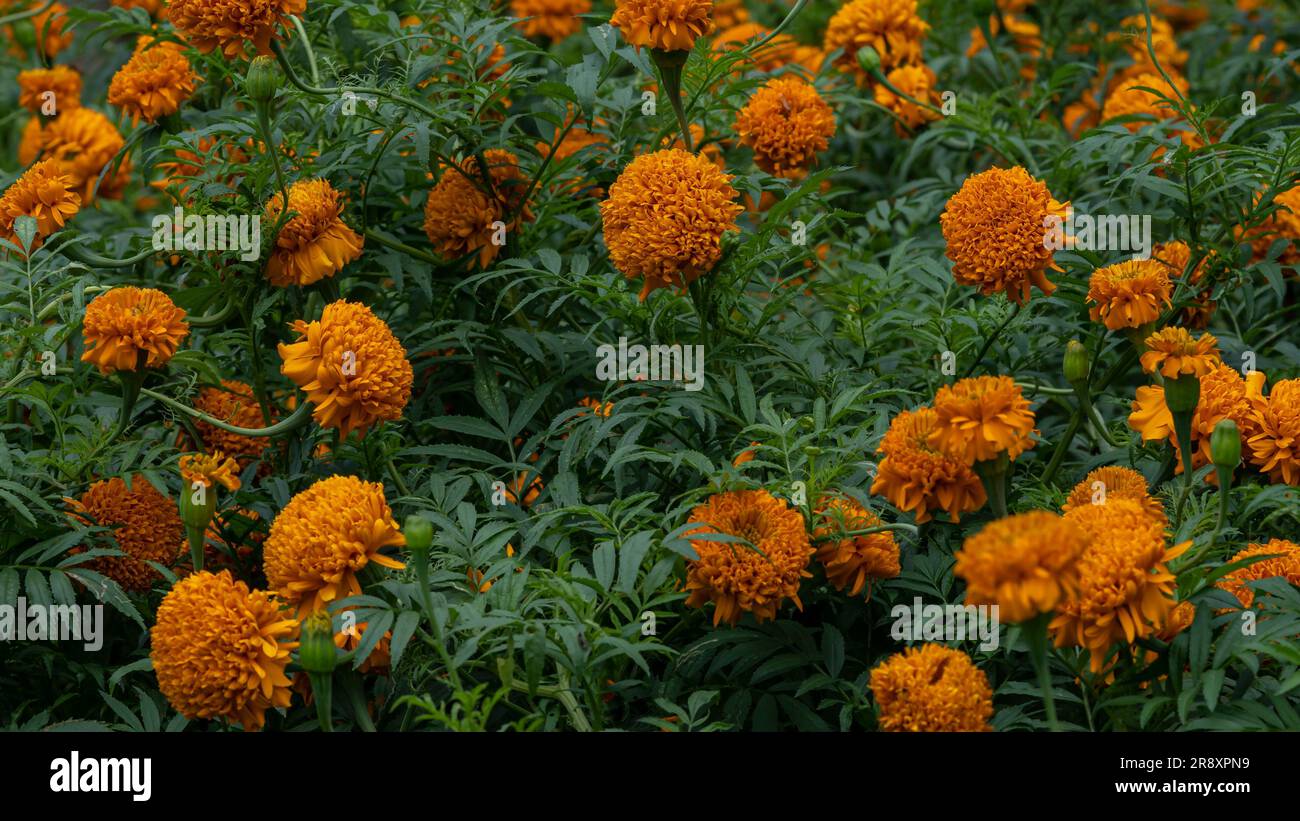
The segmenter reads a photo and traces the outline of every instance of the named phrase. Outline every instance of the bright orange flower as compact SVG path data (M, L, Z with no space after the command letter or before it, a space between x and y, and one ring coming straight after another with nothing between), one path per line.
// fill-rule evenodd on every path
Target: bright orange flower
M1198 339L1193 337L1184 327L1169 327L1152 334L1145 339L1146 350L1141 357L1142 368L1149 373L1160 372L1166 379L1174 379L1184 375L1206 376L1221 361L1216 338L1207 332Z
M877 527L883 523L877 515L854 500L835 498L818 510L824 522L814 533L817 538L830 538L820 543L815 555L825 568L828 582L837 590L848 588L848 596L857 596L872 579L885 579L897 577L901 571L898 545L892 533L887 531L835 539L838 534Z
M916 130L928 122L940 119L938 113L897 95L883 84L877 83L873 92L875 102L893 112L901 122L895 124L897 133L901 136L906 136L905 128ZM934 105L940 99L934 88L937 81L934 72L925 64L899 66L885 75L890 84L915 100Z
M930 445L969 464L992 459L1004 451L1012 461L1026 450L1033 447L1034 416L1020 389L1010 376L982 376L962 380L939 388L934 401L936 417L935 429L929 440Z
M108 577L127 591L140 592L148 590L163 578L148 562L154 562L169 568L183 547L184 529L175 503L155 489L145 477L133 476L130 488L121 478L115 477L93 483L79 499L65 499L71 509L71 517L86 526L98 525L110 528L115 544L105 545L120 550L125 556L98 556L80 566Z
M921 63L922 57L922 46L930 25L918 16L916 0L849 0L830 19L824 35L824 49L828 54L842 48L842 54L836 62L845 70L852 70L861 82L869 78L857 63L857 51L867 46L874 48L881 58L881 70L886 73L901 65Z
M263 427L265 423L259 406L250 387L244 382L223 379L220 387L203 387L194 401L194 408L212 417L237 427L254 428ZM202 441L194 444L208 450L224 452L234 458L240 468L263 453L267 446L267 441L259 437L250 437L228 432L201 420L194 420L195 427Z
M691 49L697 39L714 31L714 24L711 18L713 0L615 0L615 11L609 22L611 26L619 29L627 42L639 49L643 47L665 51L686 51Z
M189 488L198 483L209 489L218 484L233 492L240 488L241 482L238 476L239 468L234 459L226 456L220 450L205 454L190 454L182 455L179 460L179 470Z
M429 193L425 208L424 230L439 255L448 261L470 256L479 268L487 268L503 248L498 241L499 223L505 224L505 232L516 231L522 221L533 218L523 199L529 181L519 167L517 156L507 151L494 149L483 152L491 181L492 193L485 191L487 185L475 156L466 157L458 167L443 166L441 179Z
M1075 523L1049 511L1032 511L996 520L966 540L955 556L954 574L967 582L965 604L998 606L1002 620L1013 623L1022 622L1056 609L1057 605L1075 592L1078 584L1076 564L1090 540L1090 535Z
M361 257L364 239L341 219L343 205L341 196L326 179L313 179L294 182L288 190L288 211L297 214L286 222L277 235L274 249L267 261L265 272L269 282L278 287L309 285L336 274L347 264ZM284 197L277 192L265 206L265 221L274 226L283 212Z
M895 654L871 671L869 685L879 709L879 728L888 732L983 732L992 730L989 720L993 713L992 692L985 674L962 651L928 643Z
M1161 97L1177 103L1181 94L1185 98L1188 91L1186 80L1169 70L1172 86L1158 73L1148 71L1136 74L1119 84L1108 94L1102 107L1101 118L1103 122L1117 117L1138 116L1139 118L1124 124L1128 130L1135 132L1147 124L1144 117L1159 121L1171 119L1180 116L1170 103Z
M167 295L159 290L126 286L114 288L100 295L87 305L83 321L85 349L80 361L93 363L105 375L118 371L136 371L141 358L145 357L144 367L159 368L168 362L189 332L184 310L177 307Z
M1168 522L1161 502L1150 495L1146 480L1142 474L1133 469L1120 466L1103 466L1092 471L1072 489L1061 510L1066 513L1075 508L1091 504L1105 504L1110 498L1121 498L1137 502L1155 519L1164 525Z
M753 22L745 22L728 28L721 28L713 38L711 49L715 54L724 54L740 50L758 41L764 43L751 51L745 60L738 64L737 71L747 67L763 73L769 73L775 71L792 60L799 46L798 42L787 34L779 33L773 36L769 28Z
M1233 556L1227 563L1233 563L1260 556L1272 556L1231 572L1220 580L1217 586L1235 596L1241 603L1243 609L1252 607L1256 593L1245 583L1275 577L1283 578L1293 586L1300 587L1300 545L1292 541L1275 538L1265 544L1253 543Z
M1250 418L1252 426L1246 440L1250 450L1251 461L1275 483L1283 482L1290 485L1300 485L1300 379L1289 379L1277 382L1270 392L1266 402L1256 402L1251 411Z
M755 163L768 174L793 179L801 178L815 161L818 153L826 150L835 131L835 119L830 107L811 84L796 76L787 75L770 79L755 92L736 116L735 129L743 144L753 149Z
M54 110L49 116L54 116L63 111L79 107L83 84L81 74L69 66L57 65L47 69L42 68L25 70L18 74L19 92L19 104L33 114L44 114L47 109L52 106Z
M89 205L94 197L101 172L111 163L126 143L117 129L102 113L81 106L64 112L48 122L40 132L39 149L45 157L53 158L58 162L61 173L70 177L84 204ZM107 199L119 199L130 172L130 161L124 157L116 171L106 175L97 193Z
M931 520L931 510L941 509L946 511L954 522L959 522L961 513L977 510L987 502L986 492L979 478L965 461L946 455L929 444L938 423L938 414L930 407L921 407L911 411L904 411L895 416L880 445L879 452L884 455L871 488L871 493L883 495L900 511L915 511L917 524Z
M1092 303L1089 314L1094 321L1101 320L1108 329L1138 328L1154 322L1159 318L1162 308L1170 306L1173 287L1166 266L1155 259L1126 261L1094 270L1089 284L1088 301Z
M582 20L578 17L591 11L591 0L511 0L511 12L513 16L521 19L517 25L526 37L541 37L554 42L559 42L582 30Z
M37 224L37 237L32 247L39 247L41 239L63 228L80 209L81 197L73 189L76 185L71 177L61 172L59 164L51 158L36 164L23 173L0 197L0 236L20 246L14 227L18 216L34 217Z
M108 103L120 108L130 116L134 125L142 119L151 124L179 111L181 104L192 96L200 78L193 70L184 52L184 47L175 42L155 41L147 36L142 36L131 59L113 75L108 92Z
M271 54L270 41L279 37L277 30L289 15L302 15L306 8L306 0L170 0L167 10L169 19L178 31L192 44L206 54L218 48L226 58L243 58L245 54L245 42L252 42L258 55Z

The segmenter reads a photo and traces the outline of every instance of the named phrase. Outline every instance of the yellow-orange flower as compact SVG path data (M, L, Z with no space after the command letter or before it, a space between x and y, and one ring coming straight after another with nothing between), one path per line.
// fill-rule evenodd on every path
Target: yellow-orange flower
M913 411L904 411L895 416L880 445L879 452L883 455L870 493L884 495L888 501L901 511L915 511L917 523L929 522L932 510L941 509L947 512L954 522L960 522L960 514L979 509L987 502L986 492L979 478L965 461L944 454L929 444L939 418L933 408L921 407Z
M714 0L712 15L713 20L720 29L726 29L750 20L750 15L743 0Z
M59 164L51 158L36 164L23 173L0 197L0 236L20 246L14 227L17 217L26 216L34 218L37 224L37 237L32 246L38 247L41 239L61 229L80 210L81 196L73 190L75 184L71 176L61 173Z
M147 36L142 36L133 56L114 75L109 85L108 103L120 108L130 116L133 124L142 119L151 124L179 111L181 104L193 95L199 78L192 68L182 46L176 42L155 41Z
M398 420L409 399L413 381L413 372L403 347L383 320L377 317L365 305L340 300L326 306L319 321L296 320L291 327L299 337L297 342L278 345L282 373L307 393L307 399L315 406L313 417L320 426L337 428L344 439L354 430L365 431L376 422Z
M1165 265L1154 259L1126 261L1095 269L1091 277L1087 299L1091 302L1090 315L1093 320L1102 320L1108 329L1136 328L1157 321L1163 307L1171 305L1172 285Z
M953 276L960 284L978 287L986 295L1002 291L1014 302L1022 304L1028 301L1032 285L1050 295L1056 288L1044 275L1049 267L1059 270L1053 260L1053 251L1047 246L1045 229L1049 216L1065 220L1068 203L1056 202L1044 183L1031 177L1025 169L1017 166L1010 169L993 168L967 177L958 192L950 198L940 218L948 258L953 261Z
M1125 50L1136 64L1143 66L1152 72L1156 72L1155 66L1151 61L1147 40L1146 15L1137 13L1120 21L1120 31L1107 35L1107 41L1121 41ZM1178 47L1173 29L1169 22L1157 15L1152 14L1151 44L1161 66L1167 68L1182 69L1188 58L1188 54Z
M136 371L141 357L145 355L144 367L159 368L168 362L189 332L184 310L177 307L167 295L155 289L125 286L112 289L102 294L87 305L83 321L85 349L80 361L93 363L105 375L118 371Z
M871 671L869 685L879 709L879 728L889 732L978 732L991 731L989 720L993 713L992 692L985 674L961 651L940 645L927 643L895 654Z
M1010 376L982 376L958 380L955 384L942 386L937 393L933 405L936 415L935 428L929 440L932 446L969 464L992 459L1004 451L1012 461L1026 450L1033 447L1034 416L1020 389Z
M582 22L578 17L591 11L591 0L511 0L511 12L514 17L523 18L517 25L526 37L543 37L556 43L582 30Z
M881 58L881 69L886 73L899 66L921 62L923 42L930 27L917 13L917 0L850 0L831 17L824 34L824 50L829 53L841 48L843 52L837 61L844 69L855 71L860 81L868 77L857 63L856 54L862 48L868 46L874 48Z
M1229 559L1227 563L1233 563L1259 556L1271 556L1230 572L1218 582L1217 586L1233 595L1240 601L1242 608L1250 608L1254 601L1255 592L1245 583L1275 577L1283 578L1293 586L1300 587L1300 545L1288 540L1274 538L1265 544L1253 543Z
M685 533L684 538L705 534L720 534L744 538L749 544L691 538L691 544L699 559L689 562L686 586L690 593L686 606L699 608L711 600L715 605L713 625L725 622L735 625L744 612L751 612L759 623L775 618L777 607L789 597L800 610L799 588L802 578L810 577L807 567L814 550L810 542L800 513L764 490L742 490L715 494L691 512L690 521L705 525Z
M125 142L115 126L101 113L81 106L64 112L48 122L40 132L39 149L44 156L57 160L61 173L72 178L73 184L87 206L92 201L99 175L124 146ZM109 199L120 197L130 171L130 162L124 156L116 172L106 175L98 191L99 195Z
M1157 245L1153 248L1152 258L1163 264L1171 280L1188 277L1191 284L1197 285L1203 280L1209 267L1207 263L1216 257L1213 252L1203 258L1189 274L1188 269L1192 256L1191 248L1180 239ZM1203 329L1207 326L1217 306L1211 298L1213 286L1201 288L1195 297L1194 304L1188 306L1183 313L1184 324L1190 328Z
M33 114L43 114L46 106L52 103L54 110L50 117L62 111L74 109L80 106L80 97L83 86L82 78L79 72L67 66L59 65L47 69L41 68L22 71L18 74L19 92L19 104Z
M895 578L901 571L898 545L891 531L883 531L870 534L832 538L840 534L877 527L883 524L877 515L853 500L836 498L830 501L819 510L824 522L815 532L816 538L829 538L818 545L815 556L825 567L828 582L837 590L848 588L848 595L857 596L871 579Z
M1183 327L1168 327L1148 336L1145 341L1146 350L1140 358L1143 369L1149 373L1160 372L1166 379L1173 379L1185 375L1205 376L1221 361L1216 338L1207 332L1197 340Z
M152 664L160 690L177 711L188 718L223 718L250 731L262 729L267 709L290 706L290 681L285 672L298 634L298 621L281 613L277 601L265 591L251 591L243 581L235 581L228 570L217 574L198 572L178 582L159 604L155 625L150 632Z
M540 475L534 475L531 481L528 481L529 472L525 471L517 474L507 487L504 494L507 501L525 508L530 505L537 499L544 487Z
M1108 94L1102 107L1101 117L1102 121L1124 116L1144 116L1160 121L1180 116L1170 103L1165 101L1162 97L1177 103L1181 94L1185 99L1188 89L1186 81L1170 70L1169 74L1173 82L1172 86L1158 73L1146 71L1134 75L1119 84ZM1125 123L1127 130L1135 132L1147 124L1142 118Z
M1058 646L1075 645L1089 650L1093 673L1103 671L1110 646L1122 642L1129 645L1163 628L1174 603L1175 579L1166 564L1186 550L1190 541L1170 548L1165 540L1164 527L1139 502L1122 498L1108 498L1105 505L1085 505L1073 508L1065 516L1093 536L1077 563L1079 593L1061 604L1049 627Z
M996 520L966 540L955 556L954 574L966 581L966 605L997 605L1002 620L1013 623L1026 621L1055 609L1058 604L1074 592L1077 586L1076 564L1090 540L1090 535L1075 523L1049 511L1033 511Z
M1256 402L1250 414L1252 429L1246 440L1249 446L1251 461L1275 483L1281 482L1291 485L1300 485L1300 379L1290 379L1277 382L1270 392L1266 402Z
M206 488L212 488L219 483L230 491L238 490L241 484L238 474L239 468L235 460L217 450L210 453L186 454L179 458L179 470L187 485L192 488L195 483L201 484Z
M1105 466L1093 470L1072 489L1061 510L1066 513L1075 508L1092 504L1104 504L1112 498L1126 499L1137 502L1156 520L1164 526L1167 520L1163 507L1158 500L1150 495L1148 485L1142 474L1130 468L1119 466Z
M274 249L267 261L265 272L268 279L274 286L309 285L339 272L345 265L361 256L364 239L341 219L343 207L340 194L326 179L298 180L288 189L288 211L297 214L286 222L277 235ZM278 192L265 205L265 221L273 226L284 211L284 197Z
M168 17L177 30L194 46L204 53L219 49L226 58L242 58L245 54L245 41L252 42L258 54L270 54L270 41L279 37L277 29L288 15L300 15L306 10L306 0L170 0L167 10Z
M752 95L735 119L735 130L743 144L753 149L755 162L761 169L773 175L788 178L800 178L815 161L817 153L826 150L835 131L835 119L830 107L811 84L796 76L783 76L770 79Z
M424 230L438 253L445 259L453 260L472 255L480 268L485 268L496 258L502 247L492 241L498 230L494 223L505 222L507 231L514 231L522 220L532 219L527 206L522 202L529 182L519 167L517 156L507 151L494 149L483 152L493 191L489 194L476 157L466 157L459 166L443 166L441 178L428 195L425 208Z
M193 404L196 409L219 420L238 427L251 428L263 427L265 423L259 406L250 387L241 381L222 379L220 388L211 386L203 387ZM219 451L231 456L241 468L252 459L261 455L266 447L266 440L258 437L250 437L225 431L201 420L194 420L195 427L202 441L195 444L211 451Z
M721 258L721 238L725 232L738 230L734 219L744 210L736 200L737 192L729 185L731 179L706 157L675 148L638 156L622 172L600 206L605 240L613 265L629 279L643 278L640 300L659 287L675 287L684 290L687 285L711 270Z
M353 476L332 476L316 482L305 490L295 495L274 520L264 547L264 568L269 587L278 595L297 607L300 616L325 608L332 602L362 593L356 574L370 563L393 569L403 569L404 565L380 552L383 548L405 546L405 538L400 532L385 498L383 484L365 482Z
M610 20L610 25L620 30L625 40L637 48L645 47L665 51L689 51L698 38L712 32L715 28L711 16L713 0L615 0L616 9Z
M125 590L139 592L148 590L163 577L148 562L152 561L169 568L183 546L184 529L175 504L159 492L145 477L136 475L128 488L123 479L117 477L93 483L79 499L65 499L71 509L73 518L87 526L99 525L110 528L118 549L124 556L98 556L81 566L112 579Z
M877 83L874 88L874 99L877 104L893 112L900 122L894 123L900 136L905 136L904 127L915 130L928 122L939 119L940 114L897 95L883 84ZM885 75L890 84L913 99L933 105L939 100L935 90L936 78L934 72L925 64L899 66Z

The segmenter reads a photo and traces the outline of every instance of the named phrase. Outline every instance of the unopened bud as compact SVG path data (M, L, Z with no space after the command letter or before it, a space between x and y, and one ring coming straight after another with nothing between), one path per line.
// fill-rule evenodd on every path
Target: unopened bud
M1231 419L1223 419L1215 426L1210 439L1212 461L1215 466L1231 470L1236 468L1240 463L1242 448L1240 432L1236 423Z
M430 549L433 535L432 525L428 519L419 514L412 514L406 518L403 527L403 535L405 536L407 548L414 553L425 553Z
M299 662L302 668L309 673L326 674L331 673L336 665L336 648L331 617L328 612L321 610L309 615L301 624L299 651Z
M857 61L862 70L869 74L873 74L879 71L881 67L881 59L879 54L876 49L870 46L864 46L857 51L856 56Z
M272 99L281 85L282 79L279 67L273 57L262 55L254 58L250 64L245 79L245 91L252 100L259 102L266 102Z
M1189 414L1194 411L1198 404L1200 392L1200 379L1193 374L1185 374L1172 379L1167 379L1164 384L1166 405L1173 414L1183 413Z
M1090 366L1090 357L1087 348L1077 340L1071 340L1067 345L1063 360L1063 370L1066 380L1072 385L1086 384L1089 376Z

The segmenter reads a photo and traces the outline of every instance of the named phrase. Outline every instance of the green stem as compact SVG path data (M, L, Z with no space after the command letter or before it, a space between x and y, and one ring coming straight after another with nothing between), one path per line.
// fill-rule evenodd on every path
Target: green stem
M269 437L282 435L297 429L305 424L311 419L312 409L311 403L305 401L288 417L273 425L262 428L245 428L233 425L190 407L163 394L147 389L142 389L141 393L175 410L225 431L240 435L254 437Z
M1048 643L1047 626L1052 614L1046 613L1037 616L1023 625L1024 634L1029 647L1030 656L1038 681L1049 728L1053 732L1060 732L1057 718L1048 659Z
M914 536L919 532L917 526L905 523L891 523L862 529L843 531L813 538L811 542L816 543L834 541L877 533L897 530L907 532Z
M663 91L667 95L678 122L685 148L689 152L694 152L693 143L681 97L682 85L682 70L689 53L684 51L662 51L655 48L652 52L653 60L659 71Z
M323 732L333 732L332 711L333 678L332 673L322 673L308 672L313 696L316 706L318 719Z
M131 257L124 259L115 259L102 256L73 243L69 243L59 247L58 252L66 257L90 266L100 268L123 268L133 266L155 255L157 252L151 247Z
M363 690L359 676L353 671L343 672L343 687L347 694L356 722L364 732L377 732L371 719L365 702Z
M983 482L990 505L998 518L1005 518L1008 514L1006 487L1006 480L1010 462L1006 452L1001 452L993 459L976 462L974 467Z
M1181 453L1183 470L1183 487L1178 498L1175 511L1175 519L1181 523L1184 507L1192 486L1194 470L1192 464L1192 448L1191 427L1193 412L1189 411L1172 412L1174 427L1174 432L1179 444L1178 449Z
M187 525L186 530L187 538L190 548L193 571L197 573L203 570L205 554L205 536L203 528L191 527ZM181 493L188 492L183 487ZM211 490L215 493L215 487Z
M49 0L45 4L37 8L0 17L0 25L4 25L30 18L37 16L43 13L54 5L55 0Z
M453 688L457 690L461 689L458 673L446 646L444 635L435 615L430 591L429 572L429 555L424 550L412 553L423 607L433 633L432 645L446 669Z
M962 378L969 378L982 361L993 343L1002 333L1010 323L1013 320L1018 316L1022 306L1017 303L1009 315L998 327L994 333L987 337L979 353L975 359L966 370Z

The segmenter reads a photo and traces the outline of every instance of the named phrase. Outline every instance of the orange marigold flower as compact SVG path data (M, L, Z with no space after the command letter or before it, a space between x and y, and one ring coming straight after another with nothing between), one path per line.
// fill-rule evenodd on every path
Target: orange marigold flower
M51 117L62 111L74 109L80 106L80 98L83 86L82 78L79 72L67 66L58 65L47 69L41 68L22 71L18 74L19 92L19 104L33 114L44 114L47 107L52 106Z
M413 371L403 347L383 320L376 317L366 305L340 300L326 306L319 321L296 320L291 327L299 337L297 342L277 346L282 361L281 372L303 390L314 407L313 417L320 426L337 428L344 439L354 430L365 431L376 422L398 420L409 399L413 381Z
M616 7L609 23L621 31L626 41L639 49L643 47L665 51L689 51L698 38L712 32L715 28L711 16L713 0L615 0Z
M220 388L210 386L202 388L193 405L196 409L226 423L239 427L252 428L262 427L265 423L259 406L250 387L244 382L222 379ZM235 434L221 429L201 420L194 420L195 427L202 441L195 444L211 451L219 451L231 455L241 468L264 452L266 445L265 439Z
M612 402L604 402L588 397L583 397L578 403L579 406L588 410L597 416L608 417L611 415L614 405ZM586 415L587 410L579 411L579 416Z
M285 672L293 648L297 647L298 621L280 612L279 604L267 591L251 591L226 570L219 573L199 572L178 582L159 605L155 624L150 633L152 663L160 690L176 710L190 719L224 718L250 732L263 728L266 709L289 707L291 683Z
M591 0L511 0L511 12L514 17L522 18L517 25L526 37L542 37L557 43L582 30L582 22L578 16L591 11Z
M195 483L201 484L206 488L212 488L219 483L230 491L239 490L241 482L238 476L239 468L235 461L218 450L207 454L192 454L182 455L179 460L179 470L187 485L192 488Z
M514 215L506 230L514 230L522 220L531 220L531 214L523 200L528 180L519 167L517 156L507 151L494 149L483 152L493 190L490 194L484 190L485 182L476 158L468 157L458 166L443 166L441 179L429 193L425 208L424 230L437 251L444 259L453 260L472 255L480 268L486 268L502 249L491 241L497 230L493 223L506 221L507 216Z
M265 272L269 282L278 287L310 285L326 277L332 277L346 265L361 256L364 239L341 219L343 207L340 193L325 179L313 179L294 182L288 190L288 211L296 214L279 231L273 251L267 261ZM284 198L278 191L265 206L265 219L273 226L284 211Z
M644 282L639 298L643 300L654 289L674 286L684 290L687 285L711 270L721 257L721 238L725 232L738 230L735 219L744 209L736 200L737 192L730 185L731 178L704 156L675 148L637 156L622 172L600 206L605 240L613 265L629 279L642 278Z
M174 42L155 41L147 35L140 38L135 52L128 62L113 75L108 92L108 103L120 108L130 116L133 124L142 119L151 124L177 112L183 102L191 97L200 78L194 71L184 53L184 47Z
M1254 591L1245 583L1275 577L1283 578L1293 586L1300 587L1300 545L1292 541L1275 538L1265 544L1253 543L1229 559L1229 564L1261 556L1272 556L1230 572L1219 581L1217 586L1235 596L1240 602L1243 609L1250 608L1254 601Z
M831 18L824 34L824 48L827 53L840 49L844 50L837 62L843 69L854 71L860 81L866 80L868 76L857 63L857 51L869 45L877 51L881 59L881 69L886 73L901 65L920 63L922 59L922 44L931 26L917 15L917 0L849 0Z
M1111 498L1121 498L1137 502L1155 519L1164 525L1168 522L1161 502L1150 495L1147 481L1141 473L1130 468L1119 466L1103 466L1092 471L1072 489L1061 510L1066 513L1075 508L1092 504L1104 504Z
M1045 228L1049 217L1065 220L1068 205L1055 200L1044 183L1031 177L1025 169L1017 166L1010 169L993 168L967 177L959 191L950 198L940 218L948 258L953 261L953 276L959 283L980 288L981 293L987 295L1001 291L1019 305L1028 302L1032 285L1050 295L1056 288L1044 275L1048 267L1059 270L1053 260L1053 252L1046 242Z
M938 414L930 407L921 407L913 411L903 411L894 417L878 451L885 456L879 465L870 493L884 495L888 501L901 511L915 511L917 523L923 523L932 519L931 510L944 509L955 522L959 522L961 513L977 510L988 500L981 481L966 462L943 453L931 446L930 439L938 424Z
M1221 360L1216 338L1207 332L1197 340L1183 327L1169 327L1149 335L1145 341L1146 350L1140 358L1143 369L1149 373L1161 373L1165 378L1172 379L1185 375L1206 376Z
M1175 578L1166 564L1186 550L1190 541L1171 548L1166 543L1163 526L1138 502L1122 498L1109 498L1105 504L1074 507L1065 516L1093 536L1077 563L1079 593L1061 604L1049 627L1058 647L1072 645L1089 649L1092 672L1102 672L1110 647L1119 641L1130 645L1162 628L1174 603Z
M1148 51L1146 17L1143 13L1123 18L1119 23L1120 31L1108 34L1106 39L1112 42L1121 41L1125 50L1135 63L1144 66L1157 73ZM1168 21L1152 13L1151 43L1160 65L1167 69L1171 68L1182 69L1189 55L1178 47L1173 28Z
M1114 118L1128 116L1144 116L1160 121L1179 116L1176 110L1161 97L1177 102L1180 98L1179 91L1185 99L1188 89L1186 81L1172 71L1168 72L1175 85L1170 85L1159 73L1143 71L1116 85L1107 96L1102 107L1101 120L1106 121ZM1139 119L1124 124L1128 130L1135 132L1141 129L1145 122Z
M1049 511L1034 511L1007 517L990 523L976 534L965 539L962 549L955 554L954 574L966 580L966 605L996 605L1003 620L1014 623L1026 621L1053 610L1077 588L1076 564L1090 540L1090 535L1075 523Z
M1279 261L1285 265L1295 264L1300 258L1300 185L1275 193L1273 201L1277 207L1262 223L1248 230L1238 232L1238 241L1250 241L1252 248L1254 261L1263 261L1276 239L1288 240L1280 254ZM25 161L20 154L20 161Z
M1180 633L1190 627L1195 618L1197 607L1189 601L1182 601L1172 608L1167 615L1164 625L1156 632L1156 636L1163 641L1170 642Z
M534 475L531 482L527 480L530 473L526 471L518 473L505 490L505 497L510 503L525 507L529 506L537 499L544 487L540 476Z
M1164 265L1171 280L1190 276L1190 282L1194 285L1199 284L1204 278L1209 267L1206 263L1215 258L1214 252L1203 258L1188 275L1188 270L1192 257L1191 248L1180 239L1157 245L1153 248L1152 258ZM1204 329L1208 324L1217 306L1211 298L1212 286L1201 289L1195 298L1195 304L1188 306L1183 312L1184 322L1190 328Z
M316 482L305 490L295 495L274 520L264 546L264 568L270 589L297 607L300 616L326 608L331 602L362 593L356 574L369 563L400 570L405 565L379 552L386 547L403 547L405 543L386 501L382 484L365 482L353 476L332 476Z
M245 54L245 41L253 42L257 54L270 54L270 42L279 36L277 29L287 15L300 15L306 10L306 0L170 0L167 11L169 19L178 31L192 44L206 54L218 48L226 58L242 58Z
M926 123L940 118L938 113L897 95L883 84L876 83L873 93L876 103L894 113L900 122L894 124L899 137L906 136L906 129L918 129ZM885 75L889 83L910 97L921 102L933 104L939 100L934 88L937 81L934 72L925 64L899 66Z
M85 349L80 361L93 363L105 375L118 371L136 371L140 366L140 359L144 357L144 367L160 368L169 361L188 332L184 310L176 306L166 294L155 289L125 286L114 288L102 294L87 305L83 321Z
M817 548L815 556L825 567L828 582L837 590L848 588L848 596L858 596L871 579L885 579L897 577L901 571L899 547L892 533L887 531L834 539L839 534L876 527L883 524L877 515L852 499L833 499L818 511L824 518L824 524L813 533L817 538L828 537Z
M102 113L83 107L65 111L50 121L41 131L39 149L44 156L56 159L62 173L72 178L73 186L80 194L84 204L89 205L93 199L100 174L124 146L125 142L115 126ZM106 175L98 191L99 195L109 199L120 198L130 170L130 162L124 157L115 172Z
M123 479L117 477L93 483L78 500L65 499L71 509L73 518L85 525L99 525L111 528L117 549L126 555L96 557L82 566L111 578L125 590L136 592L147 591L163 577L147 562L152 561L167 567L176 559L184 543L184 529L175 504L142 476L136 475L128 488Z
M1247 439L1252 461L1263 472L1268 474L1272 482L1300 486L1300 379L1281 380L1272 388L1266 402L1257 402L1250 413L1252 430Z
M811 84L796 76L783 76L770 79L755 93L738 113L735 122L735 130L743 144L753 149L755 162L761 169L773 175L792 179L801 177L815 161L817 153L826 150L835 131L835 119L830 107Z
M759 623L775 618L777 608L788 597L800 610L799 588L802 578L810 577L807 567L814 550L810 542L800 513L764 490L742 490L715 494L691 512L690 521L705 525L685 533L684 538L705 534L720 534L744 538L749 544L691 538L691 544L699 558L688 563L686 588L691 592L686 606L699 608L711 600L715 605L713 625L724 621L734 626L745 612L751 612Z
M37 223L37 237L32 247L38 247L41 239L59 230L80 210L81 198L73 189L76 185L71 177L62 173L56 160L48 159L36 164L23 173L0 197L0 237L20 245L14 228L16 219L21 216L33 217Z
M930 445L969 464L992 459L1004 451L1012 461L1024 451L1033 447L1034 417L1029 404L1012 378L1008 376L981 376L959 380L955 384L942 386L937 393L933 404L936 415L935 429L930 437Z
M1095 269L1091 277L1087 299L1091 302L1090 315L1094 321L1101 320L1110 329L1136 328L1155 322L1159 317L1163 306L1171 306L1172 287L1167 266L1154 259L1142 260L1130 260Z
M734 458L732 463L733 467L738 468L752 461L757 454L757 450L760 443L757 441L752 441L749 447L744 450Z
M879 728L888 732L978 732L991 731L989 720L993 713L992 692L985 674L961 651L940 645L928 643L895 654L871 671L869 685L879 709Z

